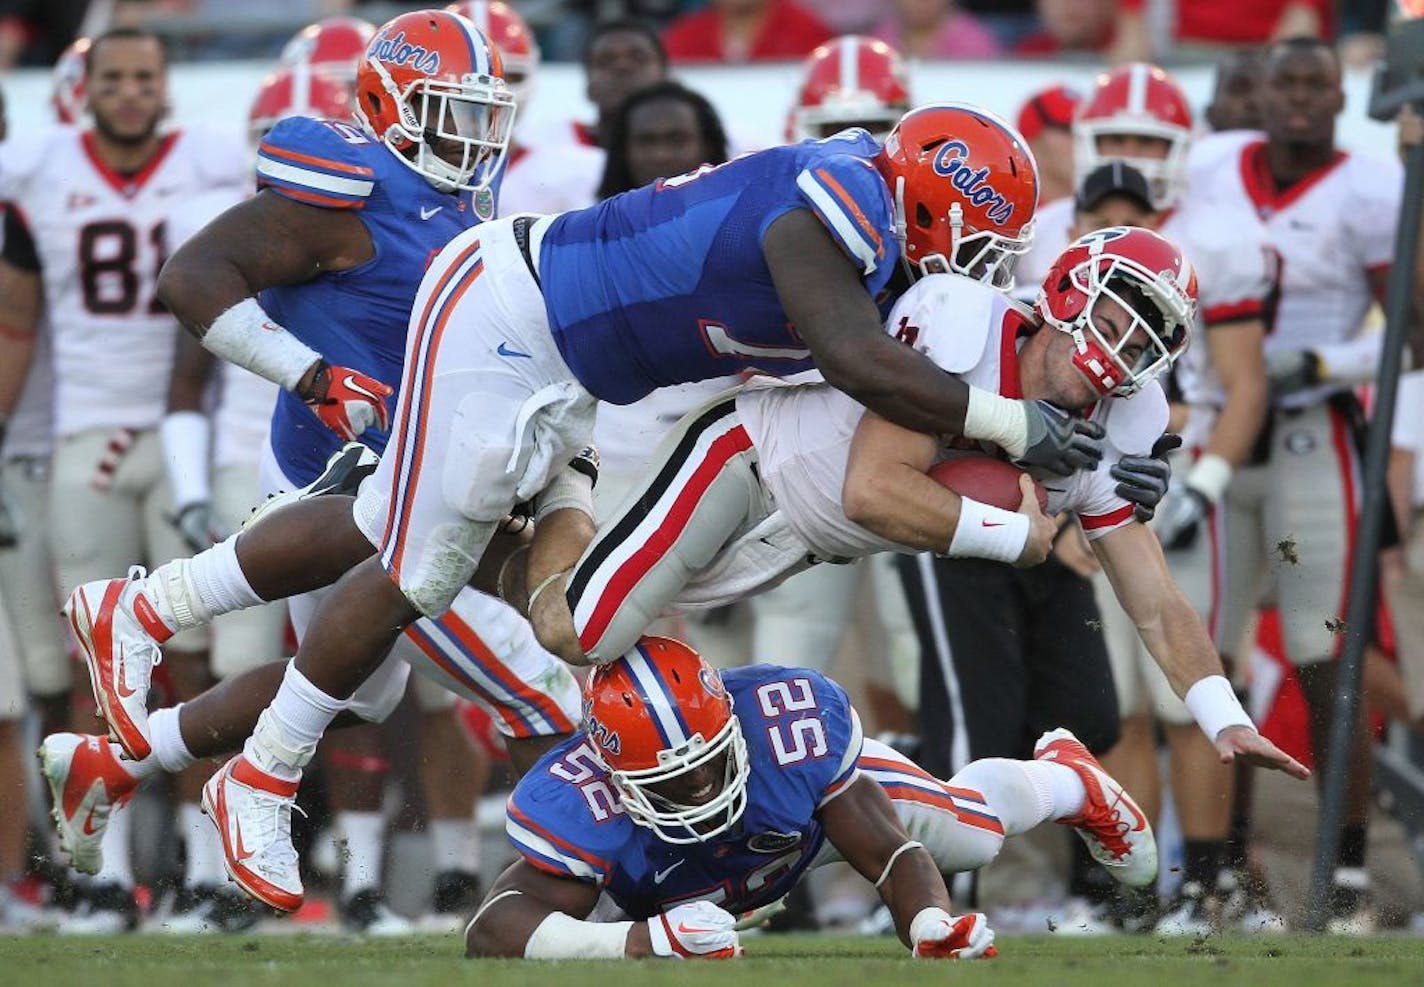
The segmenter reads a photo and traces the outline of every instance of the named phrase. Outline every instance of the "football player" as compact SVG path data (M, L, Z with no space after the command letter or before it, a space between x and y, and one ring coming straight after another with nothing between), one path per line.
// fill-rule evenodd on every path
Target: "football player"
M1174 574L1226 654L1235 654L1235 639L1217 634L1226 592L1216 575L1228 553L1213 518L1237 469L1249 460L1264 418L1267 397L1262 349L1278 269L1270 235L1253 211L1220 200L1197 179L1222 170L1212 164L1228 139L1193 148L1193 116L1185 94L1171 75L1153 66L1135 62L1098 77L1074 120L1075 164L1080 181L1107 162L1125 161L1148 178L1154 215L1143 218L1186 251L1197 271L1201 293L1198 330L1201 341L1178 364L1175 377L1186 419L1172 424L1183 436L1182 473L1158 511L1154 525ZM1098 598L1123 721L1120 746L1105 756L1154 814L1160 804L1153 719L1164 722L1173 771L1186 792L1178 809L1188 848L1182 892L1157 925L1161 932L1200 934L1207 930L1207 896L1215 892L1228 828L1230 777L1142 646L1132 621L1123 613L1103 579L1098 578ZM1106 223L1093 209L1076 211L1073 199L1045 205L1035 244L1022 263L1026 272L1042 273L1059 244ZM1155 903L1143 901L1133 911L1145 915Z
M907 71L901 56L892 46L878 39L846 34L818 47L805 60L801 85L787 121L787 137L792 141L827 138L840 131L853 127L862 128L882 140L911 106Z
M383 449L391 389L380 381L399 379L407 318L425 263L452 234L472 226L507 136L513 105L498 75L499 61L475 27L453 13L423 12L397 17L373 37L358 74L358 99L367 125L293 117L277 122L258 149L259 194L224 213L183 247L195 266L168 271L176 297L208 294L224 281L241 294L262 288L262 301L247 301L269 325L289 325L292 332L260 330L257 341L210 328L205 341L214 352L283 386L261 470L267 491L291 490L316 479L343 438L359 434L373 450ZM493 707L517 764L529 764L576 720L577 688L566 668L536 644L524 622L509 607L467 589L439 626L423 622L402 639L383 670L347 707L367 721L383 720L403 695L411 656L438 663L463 690ZM215 727L179 728L187 708L160 712L154 744L132 731L130 717L147 715L119 677L106 697L109 721L132 755L156 755L167 768L194 760L188 743ZM251 709L240 730L246 734L283 674L279 664L260 666L230 679L218 692ZM73 734L45 743L46 772L62 810L83 744ZM213 585L199 564L198 571L157 570L152 583L185 593L192 586ZM456 770L463 741L447 709L444 736L426 732L430 746L455 758L444 770ZM81 867L97 866L101 855L75 822L64 839ZM379 901L347 895L352 924L367 927L386 916ZM293 620L301 637L319 597L292 600ZM94 628L85 615L100 599L91 595L73 609L87 632ZM235 537L198 557L220 560L234 552ZM114 654L97 655L94 638L84 638L87 654L108 662ZM242 600L243 584L229 584L222 592ZM112 592L133 592L114 582Z
M1309 38L1276 42L1266 50L1259 100L1264 136L1246 135L1204 179L1203 193L1263 222L1281 259L1280 293L1272 330L1264 343L1271 404L1266 426L1215 520L1224 546L1219 640L1228 648L1244 635L1266 579L1273 583L1281 615L1284 647L1306 695L1315 751L1326 752L1336 678L1334 661L1342 640L1332 622L1343 617L1359 495L1358 430L1365 419L1352 387L1375 377L1382 334L1362 331L1366 311L1384 294L1401 206L1401 169L1396 161L1341 150L1335 142L1335 121L1344 104L1338 56L1330 45ZM1353 934L1373 928L1365 855L1369 779L1369 744L1362 711L1356 724L1350 802L1335 875L1330 929Z
M586 689L582 730L550 752L519 782L506 808L506 831L521 857L502 874L466 930L467 955L562 959L642 957L728 959L742 955L736 917L779 901L813 867L844 860L874 885L893 916L898 937L919 958L974 958L995 956L994 935L982 913L954 917L942 874L981 867L995 857L1004 840L1051 820L1073 827L1119 879L1133 885L1149 884L1156 875L1156 850L1150 827L1129 796L1066 729L1040 736L1033 761L980 760L944 783L886 745L862 737L858 716L840 687L814 669L759 665L718 672L684 644L666 638L644 637L627 655L594 671Z
M174 349L175 322L156 296L156 277L170 246L166 225L192 194L215 188L237 188L246 176L246 159L241 147L210 132L161 130L167 107L166 55L160 38L140 29L116 29L94 39L87 53L84 95L92 126L62 127L8 148L3 169L6 193L31 235L37 266L6 281L6 324L31 337L43 295L54 345L56 446L49 495L51 515L73 520L48 529L61 583L84 581L142 559L155 565L185 553L181 539L165 518L171 511L158 431ZM108 830L114 848L76 928L115 932L132 926L136 919L126 844L127 826L121 823ZM192 695L206 669L206 630L166 641L173 687L182 696ZM200 783L192 773L179 782L183 801L195 805ZM19 346L2 358L24 367L31 353ZM102 372L95 372L95 353L111 354ZM0 412L8 411L13 395L0 395Z
M134 581L92 612L106 622L123 606L125 678L101 638L96 660L105 694L122 698L121 740L141 752L150 748L142 708L154 638L219 610L328 583L372 543L380 552L344 577L317 615L249 747L207 789L229 836L250 813L277 824L247 860L274 878L258 894L291 908L301 900L301 885L282 811L322 732L380 665L401 630L422 615L441 616L475 573L486 545L517 502L540 494L535 516L560 513L562 525L591 531L588 477L568 462L587 440L596 399L626 404L661 386L768 364L787 374L819 365L829 380L904 425L993 440L1024 461L1068 473L1101 458L1101 426L1025 401L971 388L884 334L873 298L929 271L959 269L1007 275L1033 205L1032 162L1010 127L969 107L935 106L909 113L883 149L860 130L839 140L772 149L637 190L591 210L490 223L454 238L431 264L414 303L395 447L364 484L350 515L326 508L319 498L286 509L251 534L282 535L278 545L243 537L224 559L218 583L167 576ZM199 251L190 243L165 269L166 299L211 350L244 353L261 346L266 364L302 388L339 381L311 361L315 353L282 329L283 313L269 313L238 278L197 280ZM335 396L319 407L332 421L368 424L384 405L358 395L370 379L344 373ZM358 195L368 179L342 176L321 192ZM157 621L128 623L138 599ZM413 140L392 119L386 139ZM379 94L362 90L357 98L381 107ZM538 565L564 567L574 559L544 558ZM428 78L401 64L417 88ZM245 569L267 573L253 584Z

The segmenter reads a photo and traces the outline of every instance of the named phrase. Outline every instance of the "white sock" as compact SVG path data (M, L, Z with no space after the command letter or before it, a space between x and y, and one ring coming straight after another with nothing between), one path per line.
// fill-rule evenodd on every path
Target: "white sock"
M434 871L438 874L447 871L458 871L473 874L479 873L479 837L473 818L434 819L429 823Z
M949 784L981 792L992 812L1000 818L1008 837L1024 833L1049 820L1070 816L1081 810L1086 794L1081 781L1070 768L1051 762L987 758L972 762L950 779Z
M116 883L125 888L132 888L134 884L132 869L130 844L131 826L131 803L116 807L111 810L101 844L103 863L101 870L94 877L94 883Z
M145 588L160 616L177 631L203 625L211 621L214 616L243 609L266 602L253 591L238 561L235 548L240 532L189 559L179 559L159 567L146 579Z
M192 888L202 885L213 886L221 885L225 880L222 853L218 832L212 823L205 817L197 804L183 802L179 807L179 824L186 845L187 857L184 879L185 887Z
M182 737L180 723L182 704L173 707L163 708L152 713L149 719L152 754L140 764L140 768L150 773L166 772L178 773L195 763L198 759L188 749ZM152 768L148 763L153 762Z
M287 664L282 684L272 702L260 715L256 730L244 745L244 755L262 770L284 780L292 781L301 778L301 769L310 761L325 730L344 707L345 703L321 691L300 672L293 661Z
M381 867L384 849L385 819L381 812L344 812L336 813L336 824L341 839L345 842L343 888L343 898L348 898L358 891L379 886L381 882Z

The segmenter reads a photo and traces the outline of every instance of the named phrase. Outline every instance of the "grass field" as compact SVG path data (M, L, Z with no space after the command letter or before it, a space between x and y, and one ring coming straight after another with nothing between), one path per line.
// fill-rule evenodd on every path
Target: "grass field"
M1204 940L1005 938L998 959L960 964L916 964L897 943L884 939L783 936L748 938L746 960L733 963L541 963L461 960L456 937L426 937L383 942L297 937L190 938L143 936L118 939L0 938L0 983L20 987L66 987L71 984L207 987L211 985L300 984L309 987L360 987L367 984L442 985L469 983L485 987L636 987L649 984L814 987L926 984L931 980L998 987L1104 987L1117 984L1145 987L1287 987L1424 984L1424 940L1384 938L1357 941L1323 937L1229 938Z

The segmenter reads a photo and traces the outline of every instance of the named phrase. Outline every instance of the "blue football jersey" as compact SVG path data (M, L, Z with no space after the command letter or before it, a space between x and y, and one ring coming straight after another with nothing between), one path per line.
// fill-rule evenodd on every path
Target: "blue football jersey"
M307 282L263 290L259 301L275 320L334 365L355 369L399 389L410 310L428 262L455 235L488 218L469 196L441 193L363 130L347 123L292 117L279 122L260 144L257 166L257 185L310 206L355 210L370 232L375 252L369 261L351 270L322 274ZM294 393L283 391L273 414L271 442L286 477L299 485L312 481L343 442ZM378 453L384 450L388 433L371 429L360 440ZM386 402L394 417L395 396Z
M543 237L539 261L541 282L552 332L569 369L597 399L627 405L661 386L721 377L751 368L780 376L812 368L811 354L782 309L761 249L765 232L776 219L792 209L811 209L855 264L872 298L883 291L900 257L889 190L871 161L880 147L865 131L853 130L829 139L769 149L653 184L556 218Z
M825 834L816 816L818 808L855 779L862 746L861 727L844 691L828 678L810 669L760 665L723 671L722 676L748 747L750 772L746 810L736 826L712 841L688 845L669 844L627 818L586 734L580 731L547 753L518 783L507 805L506 830L515 847L531 865L547 872L600 885L631 917L644 918L686 901L708 900L735 914L772 902L790 891L823 844Z

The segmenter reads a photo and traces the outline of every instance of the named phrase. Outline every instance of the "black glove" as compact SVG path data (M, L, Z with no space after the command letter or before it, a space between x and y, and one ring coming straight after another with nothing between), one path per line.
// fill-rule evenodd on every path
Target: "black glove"
M1100 424L1074 416L1045 401L1022 401L1026 411L1027 437L1025 454L1016 462L1027 467L1039 467L1064 477L1078 470L1095 469L1102 457L1102 440L1106 432Z
M196 554L224 540L231 532L226 530L214 516L210 504L206 502L195 502L184 507L169 519L185 542Z
M18 512L11 506L2 480L0 480L0 549L8 549L13 548L19 543L19 519Z
M1154 529L1165 550L1172 551L1187 549L1195 543L1201 523L1212 513L1212 505L1204 494L1187 484L1183 483L1174 488L1164 501Z
M1110 469L1110 476L1119 482L1115 489L1116 495L1135 504L1134 515L1139 522L1146 523L1153 518L1158 504L1167 493L1172 474L1167 454L1183 445L1181 436L1168 432L1159 437L1147 456L1125 456Z
M1280 398L1314 386L1322 380L1322 363L1318 355L1308 350L1279 351L1267 357L1265 369L1269 388L1270 399L1274 401Z

